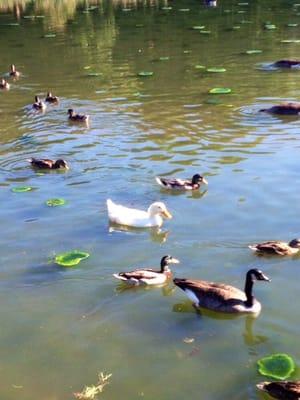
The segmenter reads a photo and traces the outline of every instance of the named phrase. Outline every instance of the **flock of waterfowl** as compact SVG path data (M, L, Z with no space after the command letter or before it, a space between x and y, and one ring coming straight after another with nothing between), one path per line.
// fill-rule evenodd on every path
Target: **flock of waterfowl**
M254 268L247 271L244 291L227 284L211 282L200 280L174 278L173 283L182 290L191 301L198 312L203 307L217 312L228 313L245 313L257 315L261 309L261 304L253 295L253 285L255 281L261 281L270 282L269 278L259 269ZM142 210L130 208L115 203L108 198L107 203L108 219L115 224L141 228L154 227L161 227L164 218L169 219L173 217L163 202L152 203L147 210ZM160 285L166 283L172 276L169 264L178 264L179 260L169 255L161 258L160 269L140 268L132 271L115 273L114 277L129 285ZM289 243L278 241L270 241L249 245L249 248L259 255L267 255L290 256L300 251L300 239L293 239ZM257 388L266 392L276 399L300 399L300 381L280 381L276 382L263 382L258 384ZM174 191L180 191L198 190L204 184L208 184L207 180L199 174L195 174L191 179L185 179L156 177L156 182L164 189ZM69 169L68 162L62 159L56 160L31 158L27 160L35 169ZM289 102L276 105L268 109L262 109L259 111L285 115L294 115L300 113L300 103ZM38 111L44 111L47 107L46 103L55 104L59 102L59 98L48 92L44 102L36 95L32 108ZM280 60L272 64L278 68L300 68L300 60ZM75 113L73 109L68 109L69 121L84 123L88 122L90 116ZM12 63L8 76L18 79L21 75ZM11 84L3 77L0 84L0 89L9 90Z

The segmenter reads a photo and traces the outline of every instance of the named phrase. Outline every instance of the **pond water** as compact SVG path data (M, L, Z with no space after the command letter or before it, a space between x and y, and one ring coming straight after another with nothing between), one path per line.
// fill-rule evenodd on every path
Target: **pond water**
M289 240L299 235L299 184L300 121L296 118L280 118L260 113L259 109L282 101L299 99L299 71L269 70L265 65L279 59L299 56L300 8L291 1L278 0L242 2L225 0L210 8L195 0L164 2L90 2L62 1L0 1L1 74L5 74L12 62L23 75L11 84L11 90L0 92L0 218L1 224L0 267L0 345L1 394L4 399L52 400L73 398L72 393L96 382L98 371L112 373L111 383L101 395L103 399L173 399L238 400L267 398L257 392L255 384L262 379L256 369L257 359L275 352L287 352L300 364L298 285L300 271L298 258L256 258L246 246L251 243L271 239ZM257 265L273 280L270 284L257 283L254 290L264 309L257 319L196 313L182 291L170 284L160 288L123 290L111 274L141 266L157 266L164 254L171 254L182 262L172 268L176 276L225 282L243 288L246 270ZM165 202L174 218L164 224L161 230L120 230L109 227L105 202L108 197L121 204L144 208L157 199ZM204 174L210 185L199 192L176 195L159 189L154 176L190 177L195 173ZM39 173L31 168L26 159L32 157L65 158L70 164L70 170ZM73 268L61 268L53 262L54 255L74 249L90 252L90 257ZM49 106L45 113L33 112L31 108L35 95L44 96L49 89L60 98L60 104ZM90 115L90 127L69 125L67 117L68 107ZM207 92L214 87L230 87L232 92L226 95L211 95ZM57 197L68 201L63 207L48 207L44 202ZM226 68L224 73L210 73L198 66ZM23 193L11 192L15 186L31 186L34 190ZM152 71L153 76L143 78L136 75L141 71ZM263 29L266 21L276 25L276 30ZM190 28L203 25L205 33ZM255 54L244 54L248 50L263 50ZM292 378L300 378L298 370Z

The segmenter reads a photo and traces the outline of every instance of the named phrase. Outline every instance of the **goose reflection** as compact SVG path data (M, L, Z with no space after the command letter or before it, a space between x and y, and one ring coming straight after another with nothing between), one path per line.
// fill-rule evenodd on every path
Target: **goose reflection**
M123 232L129 234L148 234L150 238L153 242L160 243L160 244L165 243L167 239L169 234L169 230L162 230L162 229L158 227L146 228L138 228L120 225L112 223L110 223L109 226L109 233L118 233Z

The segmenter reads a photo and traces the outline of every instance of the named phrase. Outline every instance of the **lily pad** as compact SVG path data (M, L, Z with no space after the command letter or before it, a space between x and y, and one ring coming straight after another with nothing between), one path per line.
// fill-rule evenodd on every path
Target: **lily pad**
M168 61L170 58L167 56L161 56L163 57L159 57L159 61Z
M211 31L209 30L200 30L199 33L202 34L207 35L211 34Z
M66 202L64 199L60 198L54 198L47 200L46 203L49 207L53 207L60 206L64 205Z
M205 29L205 26L204 25L201 25L197 26L193 26L192 29L195 30L201 30Z
M56 34L52 33L48 33L50 34L46 34L42 37L47 38L55 38L56 36Z
M258 54L262 53L262 50L257 49L253 49L251 50L247 50L245 53L248 55Z
M201 65L195 65L195 69L201 69L199 70L203 69L202 70L206 68L205 66Z
M138 73L138 76L143 77L148 77L153 76L154 72L150 71L142 71Z
M162 10L166 10L167 11L172 10L172 7L170 6L165 6L160 9Z
M15 187L11 189L13 191L11 192L18 193L19 193L31 191L33 190L33 188L29 186L17 186L19 187Z
M72 251L58 254L55 258L55 263L56 263L63 266L73 266L79 264L82 260L88 258L90 254L82 251L74 250Z
M92 73L88 73L87 76L90 77L96 77L104 75L102 74L104 73L90 72Z
M143 24L139 23L141 24L136 24L135 26L136 28L140 28L144 27L144 24Z
M258 360L257 365L258 363L258 369L261 374L267 376L277 379L286 379L292 374L295 369L295 364L293 359L289 355L285 354L275 354L270 356L262 358L263 359Z
M215 88L214 88L210 90L209 91L210 94L227 94L231 93L231 89L230 88L226 88L219 87Z
M188 8L181 8L177 11L184 12L188 12L191 10Z
M222 67L210 67L212 68L207 68L206 71L212 73L221 73L226 72L226 69Z
M289 23L288 22L287 27L296 27L299 25L296 23Z
M238 30L242 27L239 25L234 25L234 27L233 25L231 29L234 30Z
M265 24L264 27L264 29L269 30L273 30L277 29L276 25L272 24Z
M281 40L280 42L285 44L296 43L300 43L300 40L298 39L288 39L284 40Z

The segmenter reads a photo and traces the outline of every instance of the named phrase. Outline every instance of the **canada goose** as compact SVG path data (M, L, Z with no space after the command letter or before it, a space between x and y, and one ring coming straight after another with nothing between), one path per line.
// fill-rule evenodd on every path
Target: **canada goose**
M180 279L176 278L173 280L175 284L185 292L196 308L203 307L217 312L236 313L249 313L258 314L261 309L261 305L252 294L254 280L265 281L270 281L268 277L263 274L263 272L257 269L250 269L246 275L245 287L244 291L229 285L221 283L217 283L198 280Z
M249 248L258 254L262 254L271 255L271 254L284 256L285 255L293 255L299 252L300 248L300 239L294 239L289 242L289 243L281 241L269 241L251 245L248 246Z
M41 169L59 169L63 168L65 169L69 169L69 167L66 161L62 159L55 160L47 159L41 159L31 158L27 160L33 167Z
M130 272L121 272L117 274L113 274L114 277L127 283L133 285L153 285L162 284L166 282L172 275L172 273L169 268L169 264L178 264L179 260L176 259L169 255L165 255L167 256L162 257L160 266L161 266L160 270L156 270L147 268L140 268Z
M258 111L263 112L267 112L272 114L283 115L298 115L300 112L300 103L294 102L285 102L278 105L273 106L267 109L261 109Z
M278 381L276 382L262 382L256 385L258 389L268 393L271 396L276 399L283 400L300 400L300 381Z
M156 180L159 185L167 189L178 190L195 190L199 189L202 183L207 185L208 183L206 179L202 176L199 174L195 174L192 178L191 180L184 180L176 178L172 179L156 177Z
M159 228L163 223L163 218L171 219L173 217L167 209L164 203L158 202L153 203L149 206L147 211L141 210L125 207L121 205L115 204L112 200L108 199L107 204L108 216L110 221L117 224L135 227L139 228L150 227L158 226Z

